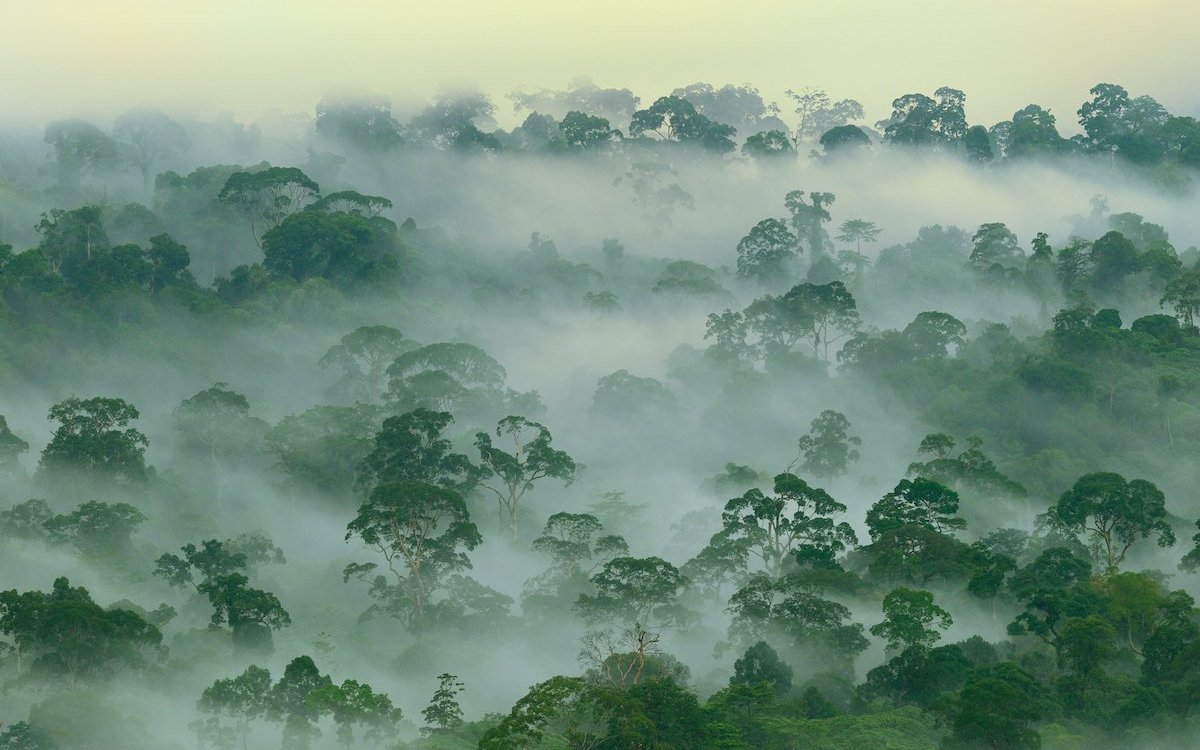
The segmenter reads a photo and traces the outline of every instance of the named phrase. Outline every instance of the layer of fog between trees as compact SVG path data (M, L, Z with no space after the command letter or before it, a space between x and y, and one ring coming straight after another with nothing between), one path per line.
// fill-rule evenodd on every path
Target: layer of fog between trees
M72 395L119 397L138 407L137 428L150 438L145 461L166 485L131 500L147 517L133 537L141 566L100 564L66 547L6 538L0 548L0 589L47 590L58 575L87 588L102 606L125 598L148 610L169 601L179 614L163 628L165 644L191 659L166 681L119 674L102 692L118 713L146 726L162 747L193 747L197 697L208 684L259 663L277 677L292 658L307 653L336 681L353 676L390 695L407 719L404 735L412 738L440 673L454 673L466 686L459 699L468 720L507 711L530 685L556 674L578 674L582 621L519 621L515 627L413 635L393 618L358 619L370 603L363 583L341 580L345 565L372 558L358 539L343 539L361 496L326 497L308 488L288 487L267 455L245 455L214 469L184 451L175 421L178 404L218 382L247 397L252 415L270 425L316 405L348 403L337 391L340 371L317 363L343 336L361 326L389 325L418 343L465 342L480 347L505 368L507 388L538 393L545 408L531 415L581 467L575 482L541 479L528 494L514 542L490 495L473 490L466 503L483 538L465 574L514 599L512 614L519 617L522 585L548 566L530 547L550 513L593 513L639 557L656 555L682 566L719 530L724 502L750 487L728 491L710 481L730 463L752 467L764 490L797 459L797 442L824 409L844 413L861 455L843 475L807 479L848 507L844 517L866 543L866 511L905 477L924 435L944 431L882 381L839 369L836 355L761 383L711 375L680 380L678 367L702 367L707 317L803 282L814 253L805 248L786 279L764 282L736 275L738 242L764 217L785 218L784 196L793 189L834 193L828 235L849 219L868 219L883 231L862 250L871 262L886 248L911 242L923 226L961 227L968 238L982 223L1004 222L1027 251L1039 231L1058 249L1075 236L1093 240L1108 232L1107 216L1131 211L1166 229L1180 255L1200 241L1195 190L1133 165L1089 155L976 164L950 149L906 149L878 143L840 158L822 156L814 138L786 161L709 154L672 144L628 145L597 155L446 150L412 143L373 153L316 133L308 115L258 126L181 121L189 144L165 155L152 169L182 175L212 164L296 166L328 193L349 189L392 201L382 216L439 237L441 257L418 263L432 274L400 281L390 290L300 289L271 313L215 316L201 324L182 306L157 314L152 322L122 321L102 348L69 339L60 353L36 352L42 372L16 361L5 367L0 413L30 448L0 490L0 507L43 496L58 514L94 497L87 485L68 492L43 489L34 478L39 456L54 432L46 410ZM155 559L184 545L262 530L288 559L256 570L254 584L279 596L292 622L272 634L273 650L260 656L205 644L172 646L173 635L205 627L209 607L152 577ZM135 168L88 171L73 186L58 182L42 133L12 132L0 136L0 242L20 251L39 245L38 218L50 209L101 205L103 223L129 202L155 209L156 191ZM845 271L864 329L902 329L921 311L946 312L964 323L971 340L992 323L1005 323L1018 338L1042 336L1057 311L1076 302L1059 288L1040 296L1016 284L975 283L926 289L891 284L868 266L866 282ZM692 687L703 697L725 685L739 651L713 652L727 637L728 616L719 603L699 612L695 624L663 634L663 649L688 665ZM1068 487L1029 484L1015 445L996 444L982 423L983 448L1010 476L1033 487L1025 500L962 509L968 542L999 526L1035 530L1036 518ZM201 287L263 257L245 224L192 230L160 217L190 254L190 268ZM1189 525L1194 518L1195 455L1119 456L1084 468L1151 480L1165 493L1168 510ZM592 407L597 381L618 370L661 381L675 396L673 408L609 413ZM930 587L955 618L941 642L1009 638L990 604ZM720 295L669 297L648 292L668 260L705 263L724 290ZM587 288L554 289L550 277L513 278L549 240L560 259L597 269ZM1194 579L1175 570L1188 536L1170 550L1139 542L1126 567L1172 573L1170 588L1194 589ZM1171 312L1153 295L1121 292L1094 307L1119 307L1122 321ZM662 165L657 185L676 184L690 199L661 205L635 186L638 163ZM19 687L0 695L4 723L19 721L49 692ZM456 450L478 461L473 435L496 427L457 414L447 433ZM869 626L882 620L877 600L847 600L855 620ZM858 678L886 659L883 643L876 639L855 661ZM602 311L581 302L584 290L615 292L619 307ZM606 261L602 245L611 238L623 245L624 271ZM798 684L824 666L790 657ZM1164 449L1157 431L1133 436L1150 453ZM503 277L496 295L478 294L489 276ZM120 500L123 490L95 488L96 499ZM262 747L277 742L273 730L259 729ZM34 327L9 338L36 341ZM853 247L832 239L833 253ZM970 434L954 434L961 451Z

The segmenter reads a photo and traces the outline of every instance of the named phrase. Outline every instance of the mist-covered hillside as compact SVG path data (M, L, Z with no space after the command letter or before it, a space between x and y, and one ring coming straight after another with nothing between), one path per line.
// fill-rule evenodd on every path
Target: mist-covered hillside
M1030 104L1000 123L968 121L964 92L950 87L898 96L885 120L867 123L863 103L808 88L771 102L752 86L693 83L648 98L581 79L562 89L523 88L501 98L460 90L405 108L375 96L327 96L309 113L247 121L133 109L113 119L56 119L38 130L0 120L0 750L331 748L650 750L1191 747L1200 740L1194 706L1200 698L1200 502L1200 123L1140 92L1101 82L1067 115Z

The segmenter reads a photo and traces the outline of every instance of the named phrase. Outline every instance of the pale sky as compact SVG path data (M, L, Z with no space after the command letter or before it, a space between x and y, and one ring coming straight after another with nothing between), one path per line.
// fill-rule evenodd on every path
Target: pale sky
M107 118L131 106L150 103L171 111L210 113L228 109L241 119L254 119L272 110L311 112L323 94L350 88L400 99L427 97L443 84L472 84L492 94L501 107L501 120L512 123L504 93L519 87L563 88L574 76L589 75L601 86L631 87L646 103L676 87L698 81L757 85L766 99L783 102L784 88L820 87L836 98L859 98L872 121L886 115L895 96L949 85L966 91L968 118L989 125L1031 102L1051 108L1065 133L1074 131L1075 110L1096 82L1119 82L1135 94L1150 93L1175 113L1200 115L1199 1L1191 0L933 0L903 3L878 0L721 0L601 0L510 0L503 2L461 0L0 0L0 84L5 124L36 124L68 114Z

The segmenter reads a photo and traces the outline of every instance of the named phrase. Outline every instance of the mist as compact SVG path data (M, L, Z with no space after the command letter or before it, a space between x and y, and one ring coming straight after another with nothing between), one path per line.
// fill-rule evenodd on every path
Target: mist
M869 735L897 747L1143 747L1194 743L1192 686L1200 647L1194 531L1200 421L1198 126L1168 95L1085 86L1065 108L970 117L957 88L862 104L813 90L770 98L751 85L603 86L580 78L565 88L456 88L397 91L391 99L346 91L253 118L162 98L161 109L94 106L0 125L0 748L420 748L849 747Z

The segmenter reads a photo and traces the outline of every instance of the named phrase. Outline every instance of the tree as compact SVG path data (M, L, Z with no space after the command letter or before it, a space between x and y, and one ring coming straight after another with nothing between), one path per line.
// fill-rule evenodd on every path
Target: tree
M144 480L147 474L144 459L144 452L149 443L145 435L127 424L139 418L139 411L123 399L98 397L87 399L72 397L53 406L49 411L49 420L59 424L50 441L42 451L38 472L42 476L60 473L72 474L79 479L136 482Z
M44 537L46 533L45 522L56 516L44 499L32 498L24 502L14 505L4 511L0 511L0 533L13 538L35 539Z
M637 377L623 369L599 378L589 413L599 416L606 415L612 418L627 420L647 416L669 415L676 412L678 404L675 395L657 379Z
M216 383L211 387L181 402L173 412L176 427L188 447L199 448L209 455L218 508L222 500L222 463L234 462L256 452L268 428L267 422L249 415L249 403L245 396L234 391L225 383Z
M270 230L278 226L289 216L301 210L311 201L319 196L319 186L299 169L294 167L268 167L260 171L251 172L245 171L234 173L229 177L218 195L218 200L237 209L245 216L256 244L263 247L259 229Z
M364 404L351 407L317 406L298 414L285 417L267 434L265 439L268 449L278 460L275 467L287 476L287 484L293 490L306 487L337 496L350 493L358 466L371 449L373 437L379 427L377 409Z
M1128 276L1142 269L1142 263L1138 250L1132 242L1121 233L1115 230L1107 233L1092 243L1091 259L1094 264L1091 281L1098 290L1109 292L1118 290Z
M493 446L491 436L481 432L476 434L476 446L480 454L480 467L483 473L480 485L495 494L500 506L502 516L507 515L513 540L518 536L518 513L520 501L539 479L554 478L570 485L580 468L568 453L551 447L552 437L548 429L542 425L519 416L510 416L498 421L496 436L511 438L513 449L511 453Z
M842 222L837 239L842 242L855 243L855 256L854 260L857 275L861 276L866 263L862 255L861 246L863 242L870 243L875 243L882 229L872 222L861 219L853 219Z
M973 247L970 256L970 263L980 270L987 270L996 265L1003 267L1015 267L1024 263L1025 257L1016 237L1003 223L995 222L981 225L972 238Z
M836 196L832 193L812 191L806 203L804 190L792 190L785 195L785 208L790 212L790 223L797 238L807 243L813 261L832 250L832 244L822 224L831 220L831 216L826 207L836 201Z
M265 717L270 707L272 679L269 670L251 664L239 677L219 679L205 689L197 702L197 708L202 712L212 714L216 717L225 716L235 721L237 733L241 736L243 749L247 749L247 738L253 721Z
M770 130L750 135L742 145L742 153L753 158L768 161L784 158L795 158L796 150L787 134L780 130Z
M1180 321L1185 327L1191 329L1195 328L1195 322L1200 315L1200 271L1193 270L1184 272L1168 283L1160 300L1160 307L1171 305Z
M828 345L849 335L859 327L860 320L854 298L840 281L819 285L806 282L795 286L780 297L766 296L755 301L743 312L743 320L758 333L763 346L768 352L789 352L792 345L803 338L812 344L814 356L828 360Z
M663 141L699 146L702 150L720 154L731 152L736 147L732 139L736 132L735 127L716 122L699 113L691 102L676 96L660 97L648 108L634 113L630 125L630 135L635 138L652 132Z
M318 135L367 152L385 152L402 144L401 125L392 117L391 104L385 97L359 97L323 98L316 106L314 127Z
M877 540L887 533L909 525L921 526L940 533L944 531L965 528L966 522L955 515L958 511L959 501L958 494L941 484L918 476L915 480L902 479L892 491L874 504L868 512L866 522L872 538Z
M481 401L491 403L504 402L506 397L504 386L507 372L493 357L477 347L463 343L434 343L400 354L386 370L389 384L387 398L400 411L421 407L437 411L460 411Z
M967 129L963 138L963 143L968 159L981 164L993 161L993 151L988 131L984 126L976 125Z
M112 247L101 220L102 208L95 205L86 205L70 211L55 208L43 214L34 229L42 237L38 246L39 253L48 261L51 271L68 280L75 279L80 270L101 254Z
M5 417L0 414L0 473L16 473L21 469L18 459L19 455L29 450L29 443L22 439L11 431Z
M364 325L351 331L329 349L316 364L325 367L341 367L343 372L341 382L351 387L355 395L362 391L368 402L378 402L383 395L387 368L397 357L419 347L390 325ZM361 389L353 387L361 384Z
M54 750L57 746L50 735L24 721L9 724L0 734L0 750Z
M15 590L0 592L0 632L12 638L17 650L17 668L19 673L23 657L31 657L31 673L47 678L65 678L73 689L81 679L110 677L125 668L142 668L158 657L162 635L158 629L134 612L124 609L105 609L94 602L86 588L70 586L68 579L60 577L55 580L49 593L34 591L19 593Z
M820 136L819 143L824 150L826 157L832 157L848 153L854 153L863 148L870 146L871 140L861 128L853 125L845 125L829 129Z
M359 725L365 728L364 739L369 742L377 742L395 737L398 732L402 713L401 708L395 707L388 695L376 691L368 684L352 679L346 679L339 685L331 682L310 694L310 698L331 716L337 727L338 740L343 746L354 743L354 726Z
M1150 164L1161 160L1164 154L1162 132L1170 117L1166 110L1153 98L1146 96L1132 98L1123 87L1108 83L1101 83L1090 89L1093 99L1083 104L1078 111L1079 122L1086 132L1085 144L1092 150L1122 156L1136 163Z
M202 542L199 548L190 543L181 548L182 556L166 553L157 558L154 575L164 578L171 587L182 587L190 585L198 591L200 585L214 578L246 570L248 566L247 555L230 549L231 544L211 539ZM200 577L200 582L195 581L197 572Z
M53 542L72 545L84 555L95 558L129 555L133 550L130 537L146 519L138 509L126 503L111 504L93 501L82 504L69 514L63 514L47 519L43 524L48 539Z
M125 157L142 175L144 188L148 194L152 186L152 171L156 163L177 154L189 145L185 128L157 109L149 108L128 110L116 119L113 129L113 138L125 149Z
M706 352L719 361L730 364L738 362L750 355L752 350L747 341L748 325L744 316L727 308L719 314L711 313L707 316L704 340L715 339Z
M907 94L892 101L893 112L888 120L878 124L884 130L884 141L899 145L945 147L959 142L967 132L964 110L965 96L962 91L948 87L941 87L935 91L936 100L923 94Z
M936 311L920 312L902 331L902 335L912 347L917 357L924 358L947 358L950 346L959 347L964 343L967 330L966 325L950 314Z
M951 742L959 747L965 748L982 746L999 750L1038 750L1041 746L1040 735L1030 726L1040 720L1050 705L1050 697L1036 679L1011 662L1003 662L979 668L970 673L961 692L942 709L951 726Z
M353 213L326 213L306 210L288 215L262 235L263 265L274 274L301 283L314 278L324 279L339 287L350 288L386 281L394 277L399 268L394 245L394 225L381 217L369 219Z
M777 652L766 641L759 641L746 650L744 654L734 662L734 672L729 681L730 685L755 685L766 683L770 685L779 699L791 692L793 671L791 667L781 660Z
M596 594L581 594L575 604L576 611L588 622L618 621L627 624L641 623L646 624L655 623L655 627L668 625L678 620L681 613L677 605L678 592L689 582L672 564L658 557L637 558L625 556L609 560L591 579Z
M482 538L470 518L462 497L454 491L433 485L406 480L381 484L375 487L347 527L346 539L356 536L383 556L392 580L380 574L371 579L370 595L380 603L368 610L368 614L384 613L403 620L411 626L419 624L425 616L432 596L442 587L450 574L472 567L465 553L480 545ZM343 578L357 577L365 580L378 566L374 563L348 565Z
M834 102L824 90L807 87L798 91L787 88L785 93L795 104L794 111L798 119L794 137L797 144L808 141L833 129L854 127L849 122L861 119L864 115L864 110L861 104L855 100L845 99ZM861 134L861 129L855 128Z
M1037 105L1031 104L1014 113L1005 138L1004 156L1009 159L1047 157L1068 152L1072 146L1071 142L1061 137L1056 128L1054 114Z
M770 496L757 489L751 489L742 496L728 501L722 514L723 529L710 541L710 545L734 545L743 557L752 553L761 560L769 575L774 578L780 575L784 565L792 556L825 565L836 565L836 558L848 547L857 543L857 538L848 523L835 521L835 516L845 513L846 507L819 488L811 487L803 480L788 472L774 477L774 496Z
M762 282L768 282L787 277L789 273L789 261L798 256L800 249L798 240L781 220L773 219L764 219L754 226L748 234L740 240L737 246L737 276L744 278L752 278Z
M605 698L607 694L581 678L556 676L532 686L525 695L516 702L508 714L495 726L487 730L479 742L480 750L509 750L516 747L533 747L549 738L575 750L594 750L609 736L610 724L617 713Z
M617 557L628 556L628 546L622 536L602 534L603 526L595 515L560 512L551 515L544 526L542 536L534 540L531 546L534 551L550 559L551 565L547 570L526 582L526 611L529 612L529 599L538 596L560 596L574 588L571 584L586 584L589 575L598 567Z
M117 144L92 123L79 119L67 119L50 122L45 128L44 141L53 148L57 165L59 182L67 186L77 185L84 171L99 170L115 165L118 157Z
M351 190L345 190L325 195L306 207L306 210L333 214L342 213L365 219L374 219L380 216L383 211L393 208L393 201L381 196L367 195Z
M853 659L868 647L869 643L863 634L865 628L853 620L852 614L846 606L822 597L820 588L799 576L789 574L775 580L763 573L755 573L730 599L726 612L733 616L729 628L730 639L736 643L750 644L768 637L783 637L813 655L817 655L836 671L851 672Z
M466 494L475 486L479 472L465 455L452 452L452 445L443 435L454 418L448 413L417 409L402 415L386 418L374 439L374 447L359 465L356 485L362 492L368 492L377 484L400 481L424 482Z
M860 453L853 447L861 445L861 438L849 435L850 422L842 413L832 410L824 410L812 421L810 433L799 438L798 444L803 468L817 477L828 479L845 474L849 463L857 461Z
M274 594L247 586L249 579L243 574L234 572L210 577L197 587L198 592L207 596L213 608L211 623L214 628L226 623L231 630L234 643L241 646L269 651L271 647L271 631L290 626L291 617Z
M421 711L426 724L422 731L430 734L449 731L463 724L462 711L456 696L463 691L465 687L463 683L459 681L456 675L444 673L438 675L439 685L428 706Z
M588 152L600 150L622 138L620 131L611 128L607 119L577 111L571 111L566 114L558 125L558 131L568 151Z
M884 664L870 670L858 691L867 700L884 699L898 706L915 704L924 707L934 705L944 694L960 689L973 665L958 645L953 645L930 648L924 645L911 645Z
M1052 521L1071 534L1087 534L1094 555L1110 574L1116 571L1131 546L1140 538L1154 537L1159 546L1166 547L1175 544L1175 536L1167 519L1163 495L1153 483L1138 479L1127 481L1117 473L1099 472L1081 476L1071 488L1061 496L1052 510Z
M935 604L933 594L927 591L915 590L902 587L893 590L884 597L882 607L884 615L883 621L869 628L871 633L884 639L889 649L897 651L907 647L918 646L930 647L941 638L940 630L944 630L954 624L950 614Z
M334 684L329 676L321 674L310 656L298 656L288 663L281 678L272 686L268 704L267 719L284 722L282 746L284 750L308 750L314 738L321 734L317 724L322 714L327 712L329 705L318 699L330 690Z
M442 94L432 106L427 108L410 121L410 132L419 139L438 149L466 152L479 151L498 152L503 148L495 135L483 131L479 127L496 127L492 116L496 108L488 97L480 92L465 91Z

